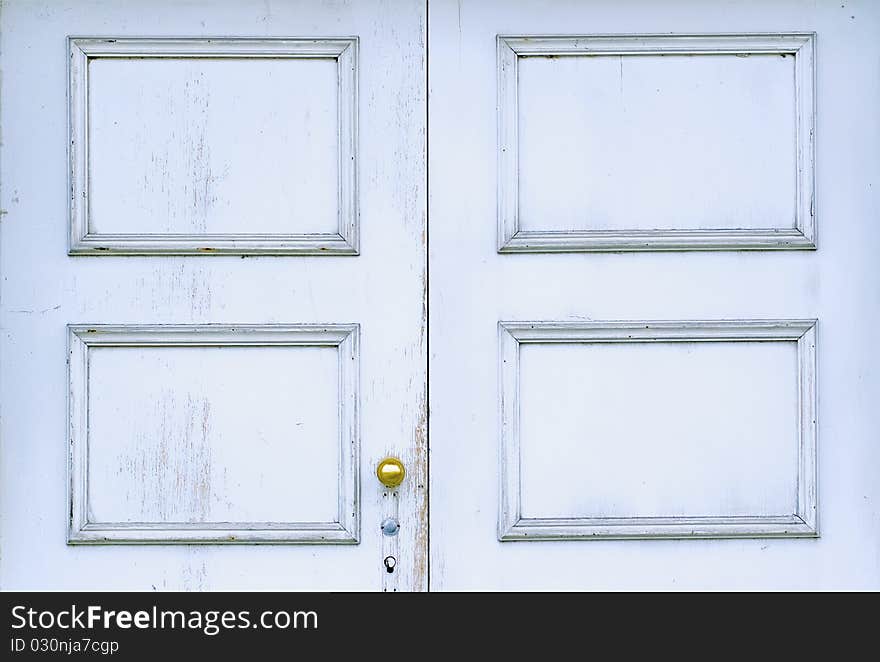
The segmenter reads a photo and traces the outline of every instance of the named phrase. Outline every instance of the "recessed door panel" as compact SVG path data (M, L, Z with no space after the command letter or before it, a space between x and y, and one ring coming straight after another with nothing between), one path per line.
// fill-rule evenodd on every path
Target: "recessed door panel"
M499 534L501 540L573 540L594 538L663 537L816 536L816 333L814 320L765 321L745 320L725 322L505 322L500 325L502 459Z
M197 254L201 253L356 254L358 249L357 162L357 39L203 39L71 38L70 47L71 254Z
M360 520L358 473L360 444L358 418L358 326L338 325L321 327L74 327L70 328L71 392L71 477L69 541L73 543L127 542L132 543L358 543Z

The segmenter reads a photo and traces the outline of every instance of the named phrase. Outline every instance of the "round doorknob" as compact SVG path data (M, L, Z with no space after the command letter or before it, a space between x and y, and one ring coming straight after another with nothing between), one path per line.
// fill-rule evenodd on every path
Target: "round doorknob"
M389 457L380 461L376 470L376 474L380 482L387 488L396 488L402 483L405 477L405 469L403 463L396 458Z

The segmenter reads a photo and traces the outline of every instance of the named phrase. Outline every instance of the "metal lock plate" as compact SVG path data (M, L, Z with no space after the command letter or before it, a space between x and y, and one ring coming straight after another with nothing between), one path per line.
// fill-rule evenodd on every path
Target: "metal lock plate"
M384 536L396 536L400 530L400 526L398 520L393 517L389 517L382 521L381 526L381 530Z

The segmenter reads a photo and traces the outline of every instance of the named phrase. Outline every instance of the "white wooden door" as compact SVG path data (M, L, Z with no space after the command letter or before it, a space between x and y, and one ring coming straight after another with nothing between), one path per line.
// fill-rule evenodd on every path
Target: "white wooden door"
M2 577L5 589L337 589L416 590L426 588L426 546L425 149L426 133L425 6L423 2L232 2L11 0L2 7L2 421ZM402 458L409 476L397 491L383 490L372 470L386 454ZM380 522L391 515L401 522L397 537L381 535Z
M880 586L878 368L873 336L880 312L876 267L880 129L879 8L870 2L594 2L484 1L123 3L15 0L3 3L0 225L2 368L0 379L0 584L3 588L324 589L866 588ZM378 459L400 456L409 473L399 490L382 489L373 474ZM428 403L431 440L430 583L427 512ZM380 522L397 517L399 535L381 535Z
M873 2L703 2L432 0L429 7L431 589L803 589L880 587L880 412L880 366L877 359L880 144L880 5Z

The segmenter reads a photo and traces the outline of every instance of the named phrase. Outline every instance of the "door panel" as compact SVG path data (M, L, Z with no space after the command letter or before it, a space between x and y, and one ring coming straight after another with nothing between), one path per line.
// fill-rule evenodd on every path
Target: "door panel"
M2 586L9 589L298 589L419 590L427 587L426 553L425 145L426 112L424 3L402 0L390 3L256 2L8 2L3 6L2 315ZM409 477L398 490L383 490L371 470L387 454L402 458ZM400 533L392 541L380 535L380 521L393 513L400 519ZM382 562L388 554L398 559L392 574Z
M644 537L816 536L815 443L815 321L740 322L721 323L502 323L500 333L502 442L500 540Z
M360 529L358 470L360 443L358 420L358 329L357 325L231 327L204 326L110 327L70 327L71 456L72 463L69 543L138 542L172 543L177 542L262 542L357 543Z
M771 36L736 35L676 37L499 37L500 199L503 203L501 249L562 250L708 248L813 248L813 68L814 34L786 34Z
M436 589L802 589L880 587L880 535L876 398L880 395L872 330L880 314L874 254L880 246L875 182L880 174L878 8L871 3L705 3L693 1L556 3L430 2L431 418L431 588Z
M358 252L357 169L357 39L216 39L70 38L71 195L72 199L71 252L75 254L139 253L354 254Z

